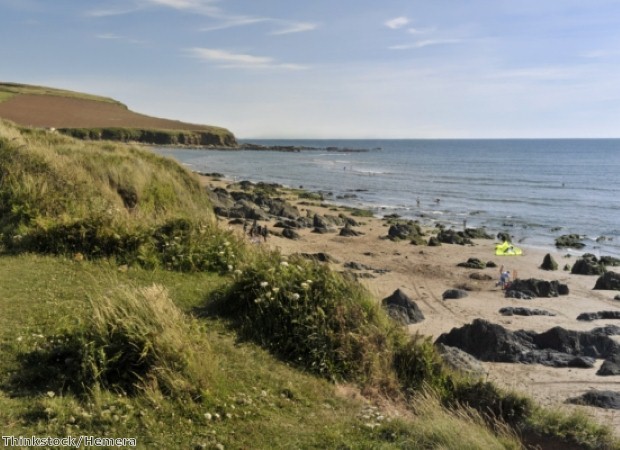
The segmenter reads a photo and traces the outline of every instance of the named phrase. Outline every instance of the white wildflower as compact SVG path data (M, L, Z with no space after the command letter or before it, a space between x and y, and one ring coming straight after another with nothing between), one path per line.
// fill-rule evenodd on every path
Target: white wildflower
M232 265L228 265L227 267L229 271L233 271L233 269L234 269Z
M234 271L235 275L241 275L243 272L241 270L237 269Z
M308 283L304 282L301 283L301 288L305 290L309 289L310 285Z
M279 287L275 287L273 288L272 289L272 290L274 293L278 293L280 289Z
M297 293L294 293L292 296L292 297L294 300L298 300L300 297L301 296Z
M288 267L289 265L289 263L285 261L283 261L279 264L284 267Z
M264 288L268 286L269 283L265 281L264 281L260 283L260 287Z

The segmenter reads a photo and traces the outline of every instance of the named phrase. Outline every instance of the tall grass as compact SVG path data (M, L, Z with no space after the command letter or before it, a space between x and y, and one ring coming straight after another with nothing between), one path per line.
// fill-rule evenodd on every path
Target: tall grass
M199 324L193 319L186 317L174 304L163 287L155 285L146 288L134 289L126 287L113 288L108 295L91 300L92 314L83 326L52 337L40 348L24 356L22 370L18 371L15 383L25 388L43 391L49 390L79 394L88 394L97 389L105 389L132 395L147 390L155 390L169 396L187 396L200 399L202 390L208 387L214 365L208 343L201 336Z

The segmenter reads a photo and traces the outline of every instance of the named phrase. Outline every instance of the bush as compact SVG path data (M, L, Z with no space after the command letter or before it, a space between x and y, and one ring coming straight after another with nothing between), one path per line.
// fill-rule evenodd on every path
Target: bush
M264 254L242 271L237 271L232 285L218 294L210 310L232 319L244 337L263 345L287 361L329 379L366 382L389 376L392 344L389 336L399 334L379 307L359 284L329 270L327 266L297 257L291 258L289 262L281 261L278 254Z

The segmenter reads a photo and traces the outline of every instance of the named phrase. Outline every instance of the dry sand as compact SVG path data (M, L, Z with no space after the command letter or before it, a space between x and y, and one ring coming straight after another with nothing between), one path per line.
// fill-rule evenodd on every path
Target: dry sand
M619 292L592 290L597 276L573 275L561 269L566 264L573 264L576 257L565 259L566 251L557 250L550 252L560 266L560 270L552 272L541 270L539 266L548 250L523 247L523 256L494 256L495 240L476 240L474 245L465 246L444 244L440 247L414 246L405 241L395 242L385 239L388 228L380 218L354 218L365 223L355 229L366 234L358 237L340 237L337 233L323 234L312 233L310 229L297 230L301 236L300 240L292 240L272 235L264 245L277 249L283 254L325 252L340 262L330 264L334 270L342 271L344 263L353 261L378 269L388 269L387 273L379 274L366 270L353 272L370 274L375 277L359 279L379 301L399 288L416 301L426 318L422 323L409 326L409 332L437 337L442 333L471 322L476 318L483 318L512 330L525 329L541 332L555 326L584 331L615 322L602 320L587 322L575 320L580 313L607 310L620 310L620 302L612 300ZM487 378L504 387L528 394L543 405L566 410L579 409L600 422L612 426L620 436L620 412L591 407L568 405L564 401L592 389L620 391L620 377L603 377L595 375L602 360L593 369L553 368L537 365L494 363L483 363L487 371ZM496 286L501 265L518 274L518 278L533 278L561 281L570 287L570 295L556 298L542 298L526 301L505 298L501 289ZM498 310L506 306L518 306L543 309L554 312L557 316L502 316ZM458 263L467 261L472 256L484 261L494 261L499 267L480 270L457 267ZM468 297L460 300L442 300L445 289L466 287L470 291ZM304 215L308 209L321 214L338 214L325 207L297 205ZM478 281L468 278L474 271L492 275L492 281ZM225 187L227 183L204 178L206 184ZM264 222L273 233L281 230L273 228L273 222ZM241 227L237 226L238 233L243 233Z

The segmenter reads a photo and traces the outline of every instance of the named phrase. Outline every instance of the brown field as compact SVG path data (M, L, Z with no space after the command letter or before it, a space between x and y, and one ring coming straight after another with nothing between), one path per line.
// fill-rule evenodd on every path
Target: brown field
M49 128L108 128L112 127L154 129L196 131L210 131L216 127L186 123L179 121L158 118L132 112L122 104L100 101L51 95L19 94L0 103L0 117L14 122L18 125Z

